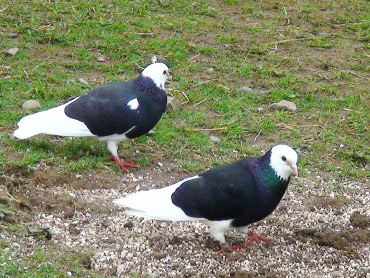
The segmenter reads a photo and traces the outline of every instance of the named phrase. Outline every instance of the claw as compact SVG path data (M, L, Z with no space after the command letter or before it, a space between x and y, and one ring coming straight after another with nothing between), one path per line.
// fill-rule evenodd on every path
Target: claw
M124 160L117 156L112 156L112 154L109 158L109 159L114 161L114 163L118 164L121 168L123 171L128 172L127 168L136 168L140 167L138 165L129 163L124 161Z
M269 243L273 241L273 239L268 237L260 236L250 231L249 233L248 231L248 237L249 235L251 239L244 244L240 245L232 246L228 248L225 249L223 248L218 251L219 253L228 252L233 252L237 250L243 249L253 244L253 242L261 242L261 241L265 242L269 242Z

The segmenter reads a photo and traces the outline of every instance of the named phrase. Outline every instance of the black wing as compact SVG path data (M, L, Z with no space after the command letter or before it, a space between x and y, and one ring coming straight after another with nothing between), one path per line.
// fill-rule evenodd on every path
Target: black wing
M109 83L96 88L87 94L80 97L75 101L66 106L65 111L66 115L70 117L84 122L89 129L94 135L101 136L106 136L116 134L124 134L135 126L130 134L129 138L133 138L147 133L159 121L164 109L154 109L149 96L142 90L138 89L134 80L129 81ZM140 105L137 110L130 108L127 103L136 98Z
M259 200L259 195L255 179L251 173L248 163L244 160L231 164L218 167L208 171L201 175L200 178L190 180L182 184L172 195L172 202L183 210L188 216L204 218L211 220L221 220L234 219L242 215Z

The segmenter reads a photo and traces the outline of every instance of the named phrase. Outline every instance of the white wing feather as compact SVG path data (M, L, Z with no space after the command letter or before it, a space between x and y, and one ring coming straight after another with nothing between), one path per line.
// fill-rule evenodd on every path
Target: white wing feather
M113 201L116 204L125 208L127 213L127 214L147 218L166 221L180 221L199 220L203 220L203 218L199 218L191 217L186 215L183 210L176 206L172 203L171 196L179 186L183 183L189 180L199 178L199 176L195 176L188 178L169 186L159 189L155 189L147 191L143 191L135 193L130 194L123 198L117 199Z
M13 135L17 138L21 139L25 139L33 136L39 134L43 134L63 136L83 137L88 136L94 136L83 122L77 120L69 117L66 115L64 110L67 105L72 102L78 99L78 97L70 102L48 110L39 112L25 117L21 119L18 123L18 129L14 131Z

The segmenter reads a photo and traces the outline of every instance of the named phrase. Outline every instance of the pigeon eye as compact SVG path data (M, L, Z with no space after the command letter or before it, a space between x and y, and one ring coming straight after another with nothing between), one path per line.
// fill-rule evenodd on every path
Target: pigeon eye
M284 161L286 161L286 157L284 156L283 155L281 159Z
M164 75L167 73L165 69L163 72Z

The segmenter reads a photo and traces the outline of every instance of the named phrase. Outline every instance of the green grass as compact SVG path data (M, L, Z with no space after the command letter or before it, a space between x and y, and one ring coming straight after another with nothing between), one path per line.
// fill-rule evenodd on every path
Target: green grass
M71 97L79 95L102 83L133 78L138 74L137 65L144 66L152 54L164 55L172 66L174 82L168 85L168 92L185 104L180 112L164 114L154 133L120 145L120 152L143 167L150 169L160 159L167 160L182 166L188 172L196 172L249 155L256 155L281 141L300 148L300 174L307 175L302 169L313 171L329 171L333 175L353 178L370 177L369 163L370 159L370 51L370 2L361 0L321 1L244 1L236 0L164 1L169 5L162 7L155 0L132 1L117 0L69 1L19 1L3 0L0 15L0 164L0 175L17 175L21 171L30 171L40 164L52 169L83 173L110 171L118 175L124 175L116 166L107 161L107 151L104 144L91 139L74 139L39 136L26 141L15 141L9 137L19 119L28 113L21 110L22 103L29 99L37 99L45 110ZM63 263L48 260L42 252L38 253L40 257L30 256L26 262L9 262L3 250L0 257L1 275L12 270L14 277L36 277L35 264L39 261L44 272L52 277L65 277ZM268 110L268 105L283 99L294 101L299 109L297 113ZM2 50L18 46L19 52L14 56L8 56ZM210 142L209 135L215 135L222 140L218 143ZM81 77L89 81L89 87L75 80ZM104 55L108 61L101 63L95 59L99 55ZM253 92L242 92L238 89L247 85ZM8 32L20 34L18 38L9 38ZM26 274L20 274L24 264L28 267Z
M70 252L66 254L61 254L54 251L48 250L48 252L38 249L33 251L32 253L21 258L16 258L12 257L7 253L0 249L0 277L37 278L42 278L46 277L55 278L65 278L70 277L68 273L72 274L72 277L102 277L86 269L84 265L88 264L88 259L89 255L87 253L75 252Z

